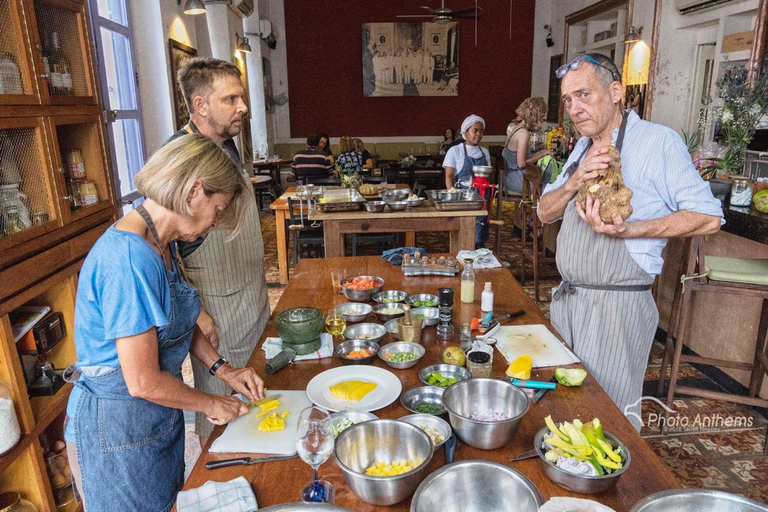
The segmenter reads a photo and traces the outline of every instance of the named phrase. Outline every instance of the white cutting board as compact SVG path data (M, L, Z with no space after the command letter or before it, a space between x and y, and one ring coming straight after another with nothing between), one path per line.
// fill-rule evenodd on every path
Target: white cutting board
M264 416L258 418L254 416L259 409L252 407L249 413L228 424L223 434L214 441L210 449L211 452L238 453L257 453L281 455L286 454L292 454L296 452L296 433L299 413L304 409L312 405L304 390L270 390L266 396L280 394L281 406L268 413L276 412L280 413L287 410L291 413L285 420L286 426L284 430L269 432L258 431L258 425Z
M580 361L545 325L539 324L531 325L501 326L493 336L497 340L496 346L500 352L510 364L515 359L523 355L529 355L532 359L533 367L543 367L569 365Z

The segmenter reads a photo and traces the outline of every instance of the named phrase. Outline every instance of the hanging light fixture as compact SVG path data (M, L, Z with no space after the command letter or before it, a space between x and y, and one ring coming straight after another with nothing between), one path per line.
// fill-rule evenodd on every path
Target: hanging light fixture
M635 26L631 26L628 32L625 37L624 44L628 44L642 40L642 33L643 27L636 28Z
M184 14L191 15L206 14L206 8L202 0L186 0L184 10Z
M252 50L250 46L248 37L241 37L236 32L236 38L237 50L244 53L252 53Z

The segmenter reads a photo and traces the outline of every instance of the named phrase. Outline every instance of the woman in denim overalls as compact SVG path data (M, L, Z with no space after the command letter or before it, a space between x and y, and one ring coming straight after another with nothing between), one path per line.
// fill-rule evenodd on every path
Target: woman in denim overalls
M136 177L137 188L146 198L144 203L107 230L90 251L80 274L75 315L75 338L78 360L66 371L66 378L75 384L67 407L68 419L65 435L73 475L87 511L169 511L173 506L184 477L184 430L182 409L204 412L214 424L224 424L249 411L247 405L234 397L210 395L186 386L181 379L181 364L189 352L211 367L211 371L252 400L263 397L263 383L253 369L230 368L195 325L200 309L196 290L187 284L180 265L176 263L175 239L194 239L216 226L220 219L238 230L246 207L253 199L239 169L214 142L202 135L192 135L173 141L157 152Z

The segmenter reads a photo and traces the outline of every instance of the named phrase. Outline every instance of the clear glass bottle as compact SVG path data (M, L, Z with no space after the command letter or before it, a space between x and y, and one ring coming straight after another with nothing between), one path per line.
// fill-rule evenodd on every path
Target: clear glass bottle
M730 202L731 206L735 206L746 207L750 205L752 201L754 182L751 180L744 178L737 178L733 180L730 197Z
M19 442L21 435L20 428L14 405L9 388L3 381L0 381L0 456L11 450Z
M461 275L461 287L460 300L464 303L473 303L475 295L475 274L473 268L473 260L468 259L465 263L463 271Z

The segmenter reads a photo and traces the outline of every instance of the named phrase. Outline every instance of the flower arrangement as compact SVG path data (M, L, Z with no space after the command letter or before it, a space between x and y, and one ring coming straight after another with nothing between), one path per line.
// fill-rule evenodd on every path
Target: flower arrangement
M720 174L741 174L743 166L743 154L752 138L759 119L768 112L768 73L761 73L751 84L748 78L748 69L742 65L729 67L722 78L717 81L718 94L723 100L722 112L720 118L720 134L728 148L722 158L714 159L714 163L702 168L702 176L706 178L713 178Z
M401 166L406 168L411 167L412 167L416 164L417 158L413 155L408 155L404 157L403 157L400 162Z

